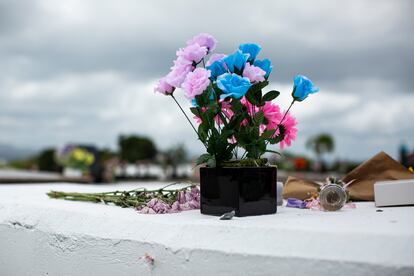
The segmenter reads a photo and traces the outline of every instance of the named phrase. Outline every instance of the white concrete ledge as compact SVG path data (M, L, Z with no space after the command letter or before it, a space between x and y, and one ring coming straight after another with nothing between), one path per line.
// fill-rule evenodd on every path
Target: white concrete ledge
M357 208L332 213L279 207L278 214L258 217L235 218L229 221L220 221L217 217L205 216L196 211L162 215L141 215L133 210L99 204L66 201L47 198L45 193L51 189L69 191L98 191L120 189L131 189L131 185L114 186L91 186L67 184L17 185L0 185L0 275L221 275L341 275L414 275L414 207L381 208L382 212L377 212L373 202L357 204ZM148 264L142 257L147 253L154 258L154 265Z

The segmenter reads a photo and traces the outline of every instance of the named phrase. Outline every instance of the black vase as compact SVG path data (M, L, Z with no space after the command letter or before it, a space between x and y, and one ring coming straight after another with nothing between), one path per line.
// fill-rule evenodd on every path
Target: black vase
M235 215L240 217L257 215L272 214L277 212L276 193L277 170L276 167L256 167L224 168L212 168L202 167L200 170L201 214L214 215L222 215L227 212L235 211Z

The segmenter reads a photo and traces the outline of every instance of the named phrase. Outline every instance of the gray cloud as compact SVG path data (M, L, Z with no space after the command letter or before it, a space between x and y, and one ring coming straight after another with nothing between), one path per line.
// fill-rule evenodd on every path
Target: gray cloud
M2 1L0 5L0 118L0 141L25 146L36 147L76 140L95 142L114 147L117 133L141 132L155 137L162 148L183 139L192 145L193 152L202 150L172 103L161 97L152 94L151 83L157 78L167 73L177 48L184 45L187 39L200 32L209 32L219 40L218 52L230 53L242 42L252 41L263 45L261 56L270 58L275 65L271 80L284 89L286 104L293 76L298 73L307 75L322 88L321 93L295 108L300 124L300 137L292 150L304 151L303 142L311 135L320 131L332 131L339 142L338 156L364 158L383 148L395 152L398 142L412 140L414 133L408 123L395 122L410 113L407 101L413 101L411 82L414 65L414 57L411 53L414 45L412 10L412 1L376 1L374 6L371 1L300 1L293 4L287 1L263 1L253 6L249 1L210 1L208 6L202 2L186 1L116 2L110 1L67 1L63 3L52 1Z

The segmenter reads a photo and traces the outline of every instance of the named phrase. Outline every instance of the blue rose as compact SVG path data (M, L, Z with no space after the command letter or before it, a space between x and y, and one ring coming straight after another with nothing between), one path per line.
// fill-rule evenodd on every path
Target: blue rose
M218 60L216 61L210 65L206 67L206 69L211 71L211 75L210 78L213 79L214 79L223 74L227 72L224 61L222 60Z
M266 59L262 60L255 60L254 62L254 66L256 66L260 68L266 72L265 76L263 76L267 79L269 76L272 70L273 66L272 67L271 62L269 59Z
M235 72L235 68L237 68L241 73L249 57L249 54L243 54L242 51L238 50L236 52L228 56L223 59L227 66L227 67L232 73Z
M222 75L217 78L217 86L222 90L224 94L223 94L219 97L222 99L229 97L233 97L237 99L239 99L244 96L250 87L251 85L250 81L248 78L239 76L240 75L227 73Z
M251 62L254 61L258 54L262 48L262 47L256 44L250 43L245 43L247 44L242 44L239 46L239 50L241 50L243 54L249 54L248 62L249 61Z
M297 75L294 79L294 85L292 95L295 101L302 101L306 99L307 98L309 94L315 93L319 91L319 88L315 87L311 80L310 80L306 77L301 75Z

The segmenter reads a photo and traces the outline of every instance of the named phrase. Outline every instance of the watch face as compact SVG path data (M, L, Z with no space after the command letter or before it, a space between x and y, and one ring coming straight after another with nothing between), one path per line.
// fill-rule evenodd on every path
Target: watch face
M342 186L335 184L328 184L321 189L319 196L321 206L327 211L335 211L340 209L345 205L347 197L346 191L342 188Z

